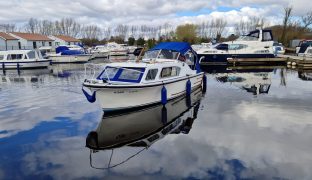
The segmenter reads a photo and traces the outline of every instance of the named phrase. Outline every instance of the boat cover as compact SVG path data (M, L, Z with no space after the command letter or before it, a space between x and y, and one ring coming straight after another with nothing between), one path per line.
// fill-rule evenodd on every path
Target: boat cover
M64 50L66 51L62 51L61 54L62 55L78 55L85 54L81 51L77 50Z
M65 51L70 49L66 46L58 46L56 49L56 53L59 53Z
M56 53L61 53L61 55L75 55L84 54L84 52L77 50L68 50L70 49L66 46L60 46L56 48Z
M159 50L163 49L167 50L171 50L179 52L182 54L185 54L188 50L192 50L190 51L194 52L189 43L183 42L163 42L161 43L160 43L151 49L149 50Z

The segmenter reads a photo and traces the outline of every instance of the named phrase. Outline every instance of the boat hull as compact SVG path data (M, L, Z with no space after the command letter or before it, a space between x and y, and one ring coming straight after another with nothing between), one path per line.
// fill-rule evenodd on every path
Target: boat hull
M67 55L53 56L49 56L49 57L52 61L52 63L84 63L88 62L91 57L92 56L88 54L86 55Z
M4 61L0 61L0 69L31 69L42 68L46 68L50 65L51 61L52 60L41 60L33 61L17 60L13 61L5 60Z
M164 84L160 84L150 85L142 87L119 87L117 88L105 86L101 88L97 88L88 86L84 84L84 86L88 87L91 91L96 91L96 99L99 101L103 111L111 111L129 109L160 103L162 98L161 96L162 88L165 87L167 91L167 100L173 99L177 97L182 96L186 94L186 84L189 79L191 83L191 89L193 90L197 88L201 88L202 86L203 72L193 76L181 78L170 82L164 82Z
M100 58L107 58L108 57L108 53L106 52L95 52L97 53L93 53L91 57L91 59Z
M128 53L128 51L124 50L126 51L110 51L109 56L126 56Z
M201 59L200 63L203 64L210 64L221 65L225 65L228 63L227 59L230 58L238 58L242 59L253 58L273 58L275 57L274 54L198 54L199 59Z

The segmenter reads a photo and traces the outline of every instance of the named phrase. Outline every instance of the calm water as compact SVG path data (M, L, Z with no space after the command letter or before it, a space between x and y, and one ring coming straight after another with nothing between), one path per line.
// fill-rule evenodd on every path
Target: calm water
M101 179L105 178L118 179L257 179L312 179L312 83L311 72L291 70L281 68L261 70L257 69L241 70L231 70L223 68L206 68L208 81L206 94L199 91L194 92L190 101L184 98L180 98L168 103L165 108L161 106L150 107L132 112L124 112L120 114L103 114L97 103L91 104L87 102L81 91L81 83L84 77L83 65L60 65L53 67L53 73L49 70L22 71L19 76L14 70L0 75L0 179ZM95 131L98 135L99 146L104 149L91 154L92 161L90 166L90 149L86 147L86 138L91 131ZM94 169L116 166L107 170ZM92 140L87 142L92 145Z

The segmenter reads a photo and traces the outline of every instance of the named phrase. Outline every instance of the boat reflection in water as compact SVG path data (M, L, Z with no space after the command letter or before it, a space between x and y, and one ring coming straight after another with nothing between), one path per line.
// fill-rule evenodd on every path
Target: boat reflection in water
M25 85L29 85L33 83L39 82L43 82L44 80L44 75L50 74L52 70L48 69L35 69L33 70L22 70L18 71L14 70L8 70L3 74L0 75L0 84L9 84L24 83Z
M95 131L89 133L86 139L86 146L92 150L90 153L94 153L99 152L96 150L112 150L126 146L135 147L142 147L144 148L134 155L136 155L149 147L154 143L169 134L177 134L181 133L188 134L192 126L193 122L197 117L198 110L200 105L200 100L202 96L202 91L200 87L192 92L191 97L181 97L171 100L164 107L162 104L141 108L135 111L129 111L118 114L114 113L110 114L104 114L103 118ZM113 165L109 165L108 168L116 167L124 162ZM92 154L90 154L91 165L93 168L92 161Z
M303 80L306 81L312 81L312 70L310 70L298 69L298 77Z
M220 74L216 75L216 79L221 82L228 83L230 83L254 95L264 94L268 94L271 84L271 73L265 72L259 72L255 73L230 73Z

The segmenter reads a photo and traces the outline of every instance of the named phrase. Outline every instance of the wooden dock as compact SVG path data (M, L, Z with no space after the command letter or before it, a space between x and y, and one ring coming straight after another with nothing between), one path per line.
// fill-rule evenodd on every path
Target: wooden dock
M284 58L277 57L275 58L229 58L228 61L229 64L233 64L233 66L240 65L254 65L265 64L269 65L276 64L285 64L286 66L286 59Z
M290 64L288 65L293 65L297 66L301 68L312 68L312 57L303 57L292 55L279 55L275 58L228 58L228 64L232 65L234 67L238 65L258 65L256 66L263 65L285 65Z
M297 67L302 68L312 68L312 57L303 57L292 55L279 55L277 56L283 58L286 60L287 64L288 62L293 63L295 62Z

